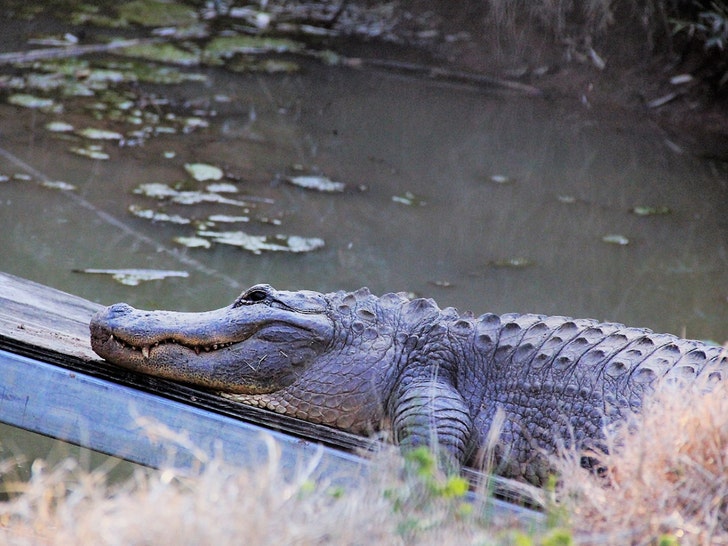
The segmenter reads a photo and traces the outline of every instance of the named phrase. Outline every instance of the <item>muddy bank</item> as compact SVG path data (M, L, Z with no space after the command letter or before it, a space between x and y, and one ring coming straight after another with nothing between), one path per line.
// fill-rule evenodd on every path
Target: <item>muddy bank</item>
M493 14L499 2L473 2L459 3L410 1L381 17L392 22L388 33L375 37L400 45L413 45L430 57L430 62L466 71L510 79L536 86L550 97L572 101L575 109L589 109L610 119L620 115L644 117L645 122L661 127L677 153L690 153L707 158L728 159L728 91L719 82L726 67L720 51L706 51L700 43L690 42L685 34L675 34L667 13L661 13L657 2L618 11L597 13L575 25L567 21L546 20L545 14ZM392 47L393 56L410 59L413 53ZM369 10L377 4L369 1ZM342 28L347 31L344 18Z

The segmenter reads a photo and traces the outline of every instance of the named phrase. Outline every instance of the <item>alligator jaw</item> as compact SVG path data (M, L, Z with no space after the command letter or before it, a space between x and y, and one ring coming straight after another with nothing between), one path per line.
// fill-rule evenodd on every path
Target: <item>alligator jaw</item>
M172 339L161 341L157 341L153 344L135 345L125 342L122 338L114 337L114 334L108 331L108 337L97 342L103 345L107 345L114 344L118 346L120 351L127 351L140 352L143 358L150 358L151 351L161 345L172 344L187 348L192 351L197 355L226 348L244 340L236 342L224 342L209 344L192 344L190 345L176 341Z
M185 313L137 310L125 304L116 304L101 311L92 318L90 326L92 349L107 361L125 368L151 375L188 383L221 392L256 394L273 392L291 385L307 365L322 352L331 340L333 329L331 321L324 312L302 311L290 306L267 302L263 304L234 305L213 311L198 313Z

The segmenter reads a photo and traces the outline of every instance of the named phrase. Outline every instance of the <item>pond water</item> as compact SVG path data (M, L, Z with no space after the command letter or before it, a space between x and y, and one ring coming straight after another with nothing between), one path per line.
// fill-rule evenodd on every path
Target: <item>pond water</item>
M0 185L0 269L106 304L122 300L138 307L201 310L227 305L245 287L263 281L285 289L305 288L325 291L369 286L374 292L407 291L478 313L514 311L586 316L721 342L728 338L728 227L725 222L726 167L679 152L647 118L585 107L573 100L521 97L375 72L308 64L296 74L254 75L208 70L206 81L165 87L148 85L144 92L171 100L160 111L202 112L210 126L149 139L139 146L102 142L110 160L92 160L68 152L77 142L44 128L49 121L66 120L78 127L115 128L92 120L82 108L67 107L65 114L50 114L2 103L0 173L11 177ZM195 235L195 226L156 222L130 214L130 206L204 221L212 215L249 216L249 223L218 223L203 229L266 235L282 234L324 239L325 247L308 253L266 252L259 254L219 243L208 249L183 247L174 237ZM218 203L179 205L133 192L143 183L183 184L184 189L204 189L210 182L194 182L183 165L197 162L218 165L229 175L238 193L219 193L230 200L253 199L252 208ZM77 273L88 268L115 269L141 268L186 271L189 276L126 286L108 276ZM287 184L284 177L299 168L347 184L344 192L324 193ZM43 187L42 181L65 181L77 189L68 191ZM14 179L15 173L30 173L32 181Z
M218 69L185 69L200 76L199 81L170 85L123 82L91 97L64 98L62 114L0 103L0 269L107 305L122 300L138 307L200 311L227 305L246 287L263 281L279 288L330 291L368 286L376 293L405 291L477 313L518 311L591 317L721 342L728 339L728 227L724 219L728 177L726 166L684 154L646 117L582 105L578 100L524 97L381 72L327 66L298 60L303 70L287 74L233 73ZM281 234L325 241L323 247L309 252L254 252L216 242L208 248L187 248L174 239L230 231L270 237ZM56 459L71 453L93 467L107 460L2 425L1 457L23 452L29 462L38 456ZM179 191L203 190L223 201L184 205L138 193L143 184L164 184ZM77 272L91 269L154 269L186 273L129 287L108 276ZM345 184L344 192L325 193L290 185L286 175L317 174ZM48 131L48 122L70 123L78 131L89 127L121 132L125 139L92 140L74 134ZM109 96L135 101L141 124L108 120ZM195 162L218 166L229 176L219 181L195 181L184 167ZM20 23L0 37L0 46L7 51L20 49L29 31ZM91 159L69 151L94 145L109 156L108 160ZM156 116L157 136L138 138L131 134ZM141 213L184 217L186 225L148 219ZM115 473L127 476L130 466L113 463ZM14 67L4 67L2 78L21 73ZM17 475L28 478L28 466L20 464ZM75 189L47 186L60 180ZM15 93L6 87L3 100Z

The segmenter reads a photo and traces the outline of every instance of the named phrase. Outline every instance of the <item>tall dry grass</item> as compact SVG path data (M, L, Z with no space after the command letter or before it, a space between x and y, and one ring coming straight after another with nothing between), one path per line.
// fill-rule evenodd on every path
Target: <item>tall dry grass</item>
M728 544L728 385L723 381L708 395L687 389L663 388L647 401L641 414L615 434L610 443L619 447L603 459L608 472L600 478L580 468L573 459L560 461L563 485L560 494L573 529L584 543L615 544L654 544L709 545Z
M29 482L12 481L12 460L0 465L1 484L12 499L0 503L0 544L24 545L54 545L239 544L513 544L714 545L728 544L728 381L706 394L666 387L645 402L644 411L608 438L613 450L599 459L606 471L598 476L579 467L579 454L570 454L554 463L560 470L557 490L537 493L532 498L553 499L545 502L549 525L525 531L513 518L497 517L483 504L465 498L462 483L439 473L433 460L421 453L404 458L394 451L375 455L368 477L347 488L318 476L319 467L314 459L292 473L282 472L277 445L270 439L268 465L253 469L233 468L218 461L203 461L207 469L192 476L173 469L139 471L124 484L108 485L105 471L83 472L72 458L52 468L36 460Z
M604 31L614 20L616 0L488 0L488 7L489 18L501 32L512 33L521 24L534 24L549 32L559 39L566 37L573 29L578 28L580 34L596 35Z
M9 501L0 504L0 543L21 546L50 545L112 545L127 546L156 544L195 545L203 544L228 545L286 544L297 545L492 543L509 543L514 521L492 518L483 506L466 501L460 488L449 488L449 482L429 472L405 472L405 459L393 453L378 456L369 478L356 487L345 488L313 478L317 470L316 464L307 464L287 479L281 470L276 446L271 439L269 464L261 468L239 469L212 460L199 475L187 476L171 469L159 471L140 471L123 485L108 485L102 472L84 472L72 458L53 468L46 468L42 462L35 462L30 482L10 485L18 494Z

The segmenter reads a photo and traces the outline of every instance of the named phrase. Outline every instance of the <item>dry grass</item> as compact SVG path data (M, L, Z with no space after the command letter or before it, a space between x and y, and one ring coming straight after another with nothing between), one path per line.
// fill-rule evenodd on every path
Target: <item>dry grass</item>
M579 34L590 35L595 35L604 31L614 21L614 8L615 0L489 0L489 18L501 32L512 32L521 25L536 24L560 40L578 29Z
M564 461L562 496L574 530L588 542L604 544L728 544L728 386L724 382L708 395L667 388L648 401L642 414L613 439L613 443L622 446L604 460L609 470L604 478L597 477Z
M467 502L459 491L447 491L447 480L440 482L446 488L434 491L431 478L403 471L404 460L397 454L379 455L370 479L360 486L345 489L311 478L317 471L315 464L301 469L287 480L280 468L275 445L271 442L271 459L267 467L250 470L235 469L214 461L197 477L186 477L172 470L139 472L126 484L113 486L106 485L104 474L80 471L76 462L70 459L51 469L36 461L30 482L15 485L20 494L0 505L0 543L18 545L79 545L214 544L218 546L248 544L417 544L466 543L507 543L511 534L501 529L513 529L513 521L498 523L485 515L479 507Z
M467 501L459 483L442 476L422 454L404 459L396 453L376 454L369 477L354 487L343 488L316 476L319 470L315 462L300 468L287 479L281 469L277 448L271 439L269 464L261 468L240 471L213 460L201 474L191 477L173 470L141 471L123 485L107 485L105 472L83 472L71 458L52 469L36 461L30 481L13 484L8 478L13 465L11 460L0 466L5 490L15 493L9 502L0 503L0 544L32 545L251 544L492 544L547 545L578 543L583 544L728 544L728 384L723 383L707 396L667 388L645 403L645 411L610 439L611 444L620 447L601 460L609 468L605 476L596 476L578 467L578 457L564 458L557 463L562 471L556 502L551 508L551 525L524 533L512 519L494 519L482 505Z

